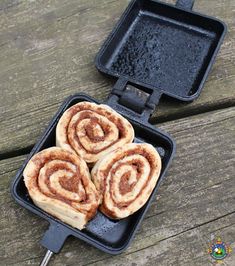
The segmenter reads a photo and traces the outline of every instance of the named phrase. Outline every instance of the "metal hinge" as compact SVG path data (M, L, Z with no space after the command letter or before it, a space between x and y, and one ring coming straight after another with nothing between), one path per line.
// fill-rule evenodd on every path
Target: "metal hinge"
M136 85L137 84L133 85L133 84L124 79L119 79L114 86L111 92L108 100L108 104L115 109L122 109L128 114L145 120L148 119L155 109L158 103L162 93L159 91L153 90Z

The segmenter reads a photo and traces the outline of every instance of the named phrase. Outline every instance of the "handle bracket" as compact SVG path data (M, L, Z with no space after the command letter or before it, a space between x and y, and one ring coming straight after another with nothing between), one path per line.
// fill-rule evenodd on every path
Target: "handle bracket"
M176 5L177 7L187 10L192 10L194 3L195 0L177 0Z
M58 253L61 249L66 239L70 234L66 227L58 223L54 223L52 222L49 227L47 231L45 233L41 241L40 242L41 245L49 250L54 253Z

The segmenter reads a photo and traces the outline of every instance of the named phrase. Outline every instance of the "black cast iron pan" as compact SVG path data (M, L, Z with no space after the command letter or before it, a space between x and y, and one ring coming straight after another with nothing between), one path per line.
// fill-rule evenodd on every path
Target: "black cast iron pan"
M195 0L177 0L176 6L170 5L154 0L132 0L114 29L105 42L96 58L96 65L99 70L107 75L121 79L125 79L129 82L144 87L147 92L160 95L164 94L183 101L191 101L198 97L200 93L224 38L226 31L226 26L222 21L191 11ZM118 94L115 90L114 94ZM152 102L156 102L154 98Z
M41 217L47 220L50 224L49 228L46 232L41 242L42 245L51 251L47 254L58 253L63 245L67 237L71 235L83 240L105 252L112 254L118 254L124 250L128 245L133 237L143 217L149 206L151 199L153 198L171 160L175 149L174 141L166 134L158 130L154 127L145 123L145 121L137 121L135 118L122 113L129 120L133 126L135 131L135 142L147 142L152 144L158 151L162 159L162 169L160 178L148 202L139 211L127 218L118 221L110 219L105 216L100 212L90 221L85 229L81 231L73 228L48 214L36 206L33 203L29 196L23 180L23 171L26 164L33 155L41 150L55 145L55 134L57 122L67 108L81 101L98 102L85 94L78 94L68 98L60 108L43 135L31 152L29 156L17 174L12 186L12 195L19 204Z
M94 219L90 221L85 229L81 231L73 228L48 214L33 204L29 196L23 181L23 169L33 155L43 149L55 145L55 131L58 120L67 108L81 101L98 102L85 94L78 94L70 97L66 100L58 111L41 138L32 150L29 156L17 174L12 184L11 194L19 204L48 221L50 225L43 238L41 243L48 251L41 265L47 265L52 254L59 252L68 236L73 236L83 240L103 251L112 254L119 254L126 248L132 239L146 212L172 159L175 149L175 144L171 137L149 124L148 120L163 93L184 101L190 101L198 96L214 60L225 33L226 27L221 21L197 14L191 10L194 0L178 0L176 7L150 0L133 0L129 5L115 28L104 44L96 58L96 65L101 72L118 78L109 98L106 103L127 118L134 127L136 137L134 142L146 142L152 144L158 151L162 159L162 170L157 184L151 196L145 205L136 213L125 219L117 221L110 219L98 212Z

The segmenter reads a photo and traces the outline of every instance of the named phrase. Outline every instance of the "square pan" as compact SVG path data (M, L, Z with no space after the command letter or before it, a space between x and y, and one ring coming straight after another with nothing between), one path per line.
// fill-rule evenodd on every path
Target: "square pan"
M175 145L173 140L166 134L158 130L154 127L150 125L144 125L127 117L133 126L136 134L135 142L147 142L152 144L158 151L162 159L162 170L157 184L147 203L138 211L127 218L117 221L108 218L98 211L97 215L90 221L85 229L81 231L66 224L47 213L35 205L30 198L23 180L23 171L26 164L33 155L41 150L55 145L55 134L57 122L65 110L77 103L82 101L86 101L98 103L95 99L83 94L78 94L68 98L62 105L52 120L45 132L41 138L32 150L30 154L17 174L13 182L11 191L14 198L20 205L48 221L52 227L46 237L42 242L43 246L56 253L61 249L66 238L71 235L83 240L88 243L101 250L111 254L119 254L127 247L132 239L150 204L169 165L175 150ZM55 241L61 242L56 244Z
M222 21L188 10L180 8L180 4L177 6L166 4L153 0L133 0L129 5L117 24L103 45L96 58L96 66L100 71L113 77L124 78L133 83L154 90L158 90L167 95L185 101L191 101L199 95L220 47L226 32L226 26Z

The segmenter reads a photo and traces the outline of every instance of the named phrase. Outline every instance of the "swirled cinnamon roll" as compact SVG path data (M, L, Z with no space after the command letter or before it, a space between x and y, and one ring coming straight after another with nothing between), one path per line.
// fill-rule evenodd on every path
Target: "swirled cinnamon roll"
M32 157L26 166L23 173L24 177L24 181L30 196L35 204L36 205L45 211L58 218L62 221L78 229L83 229L85 225L96 213L100 200L99 196L95 187L90 178L89 170L85 161L73 153L71 153L58 147L51 147L36 154Z
M134 131L132 125L123 117L106 105L87 102L81 102L74 105L65 111L58 123L56 130L56 145L70 151L75 152L80 156L88 163L92 164L108 153L124 145L133 141L134 135Z
M102 201L100 209L104 214L111 218L118 219L124 218L132 214L141 208L146 202L150 196L156 184L160 174L161 168L161 159L155 148L149 144L140 144L132 143L116 150L99 160L95 165L91 173L93 181L98 191L102 197Z

